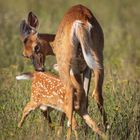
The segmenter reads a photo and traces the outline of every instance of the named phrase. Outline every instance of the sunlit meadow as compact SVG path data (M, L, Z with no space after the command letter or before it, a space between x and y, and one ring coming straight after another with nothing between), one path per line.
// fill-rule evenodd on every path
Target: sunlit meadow
M15 76L22 72L33 71L31 62L22 57L22 44L19 35L19 25L22 19L26 18L29 11L33 11L38 16L40 24L38 31L44 33L55 33L59 23L67 9L73 5L81 3L91 9L91 10L98 20L103 28L105 40L104 56L105 76L103 91L105 103L105 108L108 115L108 120L110 127L107 132L110 140L140 140L140 38L140 1L138 0L81 0L26 0L0 0L0 140L50 140L65 139L66 133L65 130L63 135L58 135L60 126L61 113L54 111L51 114L53 122L53 128L51 131L40 110L33 111L28 117L22 128L18 129L17 125L21 117L23 107L30 100L30 89L31 81L16 81ZM89 114L98 122L100 127L102 128L100 113L95 102L91 96L94 87L93 76L89 97ZM80 140L86 139L89 140L98 139L97 135L90 130L90 127L85 137L85 123L77 116L76 116L79 125L78 132ZM46 64L46 68L47 66L52 73L52 66L55 62L55 57L48 57ZM72 135L72 140L76 138Z

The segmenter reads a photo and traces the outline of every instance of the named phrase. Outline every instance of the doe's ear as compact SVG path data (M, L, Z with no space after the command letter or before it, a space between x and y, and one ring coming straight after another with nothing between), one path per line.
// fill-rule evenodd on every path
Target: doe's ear
M28 23L31 27L36 28L38 27L39 23L38 19L34 13L33 12L29 12L28 17Z
M20 34L22 38L24 38L30 34L31 30L31 29L28 24L27 24L25 20L22 20L20 24Z

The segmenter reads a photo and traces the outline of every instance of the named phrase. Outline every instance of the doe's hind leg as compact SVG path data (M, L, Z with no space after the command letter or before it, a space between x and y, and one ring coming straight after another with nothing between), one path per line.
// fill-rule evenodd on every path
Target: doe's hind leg
M94 70L95 78L95 87L94 91L92 95L96 101L99 109L101 113L103 120L103 122L105 129L106 132L107 122L107 118L106 113L104 107L104 102L102 94L102 88L104 77L104 69L102 68L103 69L98 69Z

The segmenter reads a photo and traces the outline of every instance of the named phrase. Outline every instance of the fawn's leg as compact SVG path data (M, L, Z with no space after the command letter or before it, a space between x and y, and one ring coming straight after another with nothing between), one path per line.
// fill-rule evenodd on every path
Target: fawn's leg
M77 140L78 140L78 135L76 130L78 125L75 119L74 115L73 114L72 123L72 129L74 132L76 139Z
M28 102L24 108L22 117L19 123L18 124L19 129L22 125L25 119L31 111L36 109L38 106L36 103L30 102L29 103Z
M44 116L47 120L49 128L50 127L51 128L52 121L51 120L50 113L53 109L49 107L47 107L47 110L43 110L42 112Z
M64 127L64 123L66 115L64 114L66 113L62 113L61 117L61 121L60 124L63 128Z
M65 113L62 113L61 116L60 127L57 133L57 134L60 138L62 135L63 133L64 135L64 122L66 117Z
M106 131L107 121L106 113L103 106L103 100L104 102L102 94L102 88L104 76L104 69L102 68L103 69L98 69L94 70L95 78L95 87L94 91L92 95L96 101L99 109L103 118L103 123L105 127L105 129Z
M61 133L65 132L64 131L64 123L66 116L66 115L67 114L63 113L62 112L60 125L61 129Z

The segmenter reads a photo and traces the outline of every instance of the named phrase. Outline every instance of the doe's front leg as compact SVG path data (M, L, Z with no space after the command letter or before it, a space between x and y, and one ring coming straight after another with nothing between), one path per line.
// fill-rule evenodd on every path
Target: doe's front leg
M71 91L69 93L67 92L65 95L65 102L64 100L65 108L65 112L68 119L68 125L67 136L67 140L70 140L71 132L72 128L72 124L73 112L73 93L72 95L73 91L73 88L71 87L72 88L68 88L70 89L66 91Z

